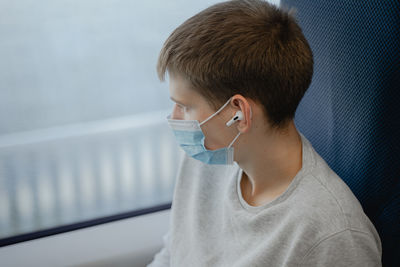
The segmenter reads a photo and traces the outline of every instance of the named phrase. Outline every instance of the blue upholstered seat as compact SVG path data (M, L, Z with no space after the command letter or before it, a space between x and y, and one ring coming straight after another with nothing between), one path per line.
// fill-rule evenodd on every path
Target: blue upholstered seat
M296 11L295 15L313 51L315 63L313 81L297 111L295 121L298 128L311 142L317 151L328 163L335 172L347 183L361 203L365 212L374 224L382 240L383 252L383 266L391 267L400 266L400 70L400 1L392 1L369 0L365 1L347 0L340 1L322 0L317 1L299 0L282 0L280 5L287 8L294 7Z

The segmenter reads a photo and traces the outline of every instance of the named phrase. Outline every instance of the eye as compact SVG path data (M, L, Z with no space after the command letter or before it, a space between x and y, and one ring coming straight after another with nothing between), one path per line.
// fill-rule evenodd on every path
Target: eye
M181 111L186 112L187 112L188 109L189 108L180 104L177 104L177 106Z

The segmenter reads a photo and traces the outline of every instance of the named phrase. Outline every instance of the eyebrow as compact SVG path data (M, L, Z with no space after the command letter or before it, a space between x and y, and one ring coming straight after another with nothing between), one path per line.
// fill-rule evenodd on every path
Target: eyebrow
M187 106L186 105L179 101L175 99L171 96L170 95L170 99L175 102L183 106Z

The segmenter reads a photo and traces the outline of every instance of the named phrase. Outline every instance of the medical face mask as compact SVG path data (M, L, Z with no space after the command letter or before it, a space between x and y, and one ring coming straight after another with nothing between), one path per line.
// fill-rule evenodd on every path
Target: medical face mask
M170 119L171 116L168 116L168 123L174 133L177 141L184 151L190 156L207 164L222 164L229 165L233 164L233 157L234 149L232 146L233 144L239 136L240 131L233 140L228 147L223 148L216 150L210 150L206 149L204 144L205 138L204 134L201 129L201 126L211 119L224 109L229 103L231 99L229 99L222 107L209 117L201 123L196 120L178 120Z

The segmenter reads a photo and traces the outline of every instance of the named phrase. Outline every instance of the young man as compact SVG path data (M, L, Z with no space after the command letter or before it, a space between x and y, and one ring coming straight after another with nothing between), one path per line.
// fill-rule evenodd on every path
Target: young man
M381 246L380 239L373 225L363 211L358 201L347 186L317 153L307 139L297 131L293 120L297 106L311 82L313 70L313 59L311 50L299 27L291 15L261 0L231 1L217 4L199 13L183 23L170 35L161 51L158 63L158 71L161 81L167 71L170 78L170 95L175 104L169 122L178 142L186 153L179 172L172 205L170 230L164 237L165 247L156 255L150 266L357 266L381 266Z

